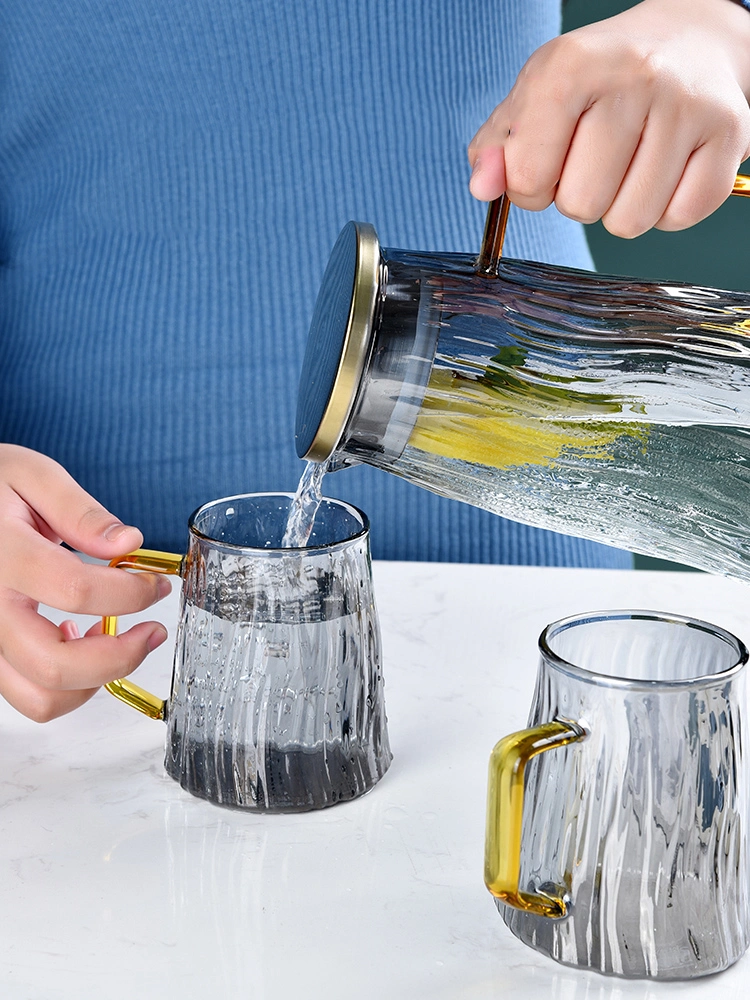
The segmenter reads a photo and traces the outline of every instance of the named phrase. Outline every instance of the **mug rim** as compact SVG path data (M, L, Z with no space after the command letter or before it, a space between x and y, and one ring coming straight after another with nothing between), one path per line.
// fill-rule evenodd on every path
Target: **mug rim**
M266 556L281 554L305 554L331 550L339 546L346 545L369 536L370 522L368 517L361 509L350 503L333 497L323 496L321 502L327 502L346 509L361 521L361 529L345 537L332 542L296 547L242 545L214 538L199 529L196 525L196 518L204 511L217 505L250 498L265 498L282 497L292 500L295 496L295 492L277 491L256 491L218 498L202 504L194 510L188 519L188 529L191 535L214 546L218 546L240 552L262 554Z
M744 642L732 633L722 627L695 617L666 612L638 609L616 609L612 610L585 612L560 619L545 626L539 637L538 646L543 659L552 666L581 680L602 686L625 689L682 689L692 687L703 687L713 682L723 682L741 672L747 663L750 655ZM548 642L559 633L575 626L598 621L627 619L656 621L687 626L712 635L723 640L737 651L737 660L726 669L690 678L669 680L657 679L634 679L592 670L571 662L552 650Z

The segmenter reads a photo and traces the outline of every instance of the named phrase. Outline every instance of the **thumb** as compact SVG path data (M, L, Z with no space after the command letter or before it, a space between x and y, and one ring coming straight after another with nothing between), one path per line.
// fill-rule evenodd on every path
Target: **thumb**
M2 469L7 482L33 512L44 520L54 534L75 549L97 558L110 559L142 546L143 536L137 527L125 525L79 485L65 469L52 459L31 450L14 446L3 446Z

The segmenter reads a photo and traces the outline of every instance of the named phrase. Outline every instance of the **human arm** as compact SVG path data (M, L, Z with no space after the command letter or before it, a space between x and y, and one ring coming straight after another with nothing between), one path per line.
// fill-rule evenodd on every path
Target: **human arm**
M645 0L620 14L560 36L538 49L525 64L512 90L477 133L468 150L473 171L469 189L479 200L493 200L506 190L511 201L523 208L541 210L553 201L564 215L588 223L601 219L611 233L631 239L653 227L665 230L684 229L711 214L729 196L740 163L750 154L750 13L734 0Z
M83 561L61 545L61 541L92 557L108 560L141 546L143 538L137 528L124 525L81 488L59 464L35 451L0 443L0 536L4 548L0 565L0 694L20 712L41 723L66 713L87 701L102 684L132 672L150 651L166 639L166 630L156 622L140 623L117 637L102 635L99 621L81 638L74 623L68 620L58 627L37 612L40 603L74 614L113 615L142 611L170 591L169 580L150 574L132 574Z

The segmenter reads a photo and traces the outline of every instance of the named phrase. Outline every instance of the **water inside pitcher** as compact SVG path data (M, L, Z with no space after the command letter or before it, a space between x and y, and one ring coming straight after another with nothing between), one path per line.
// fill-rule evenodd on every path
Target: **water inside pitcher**
M750 297L748 293L612 276L499 257L505 218L490 213L481 256L382 249L372 225L348 223L335 245L319 293L300 384L297 420L297 454L338 467L364 461L445 496L471 503L512 519L708 569L750 579Z

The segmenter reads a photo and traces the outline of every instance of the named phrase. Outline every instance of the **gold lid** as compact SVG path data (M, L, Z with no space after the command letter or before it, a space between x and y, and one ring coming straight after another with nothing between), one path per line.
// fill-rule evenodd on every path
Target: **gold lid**
M342 231L331 254L321 286L311 326L299 389L296 435L297 454L307 460L321 462L329 459L338 446L354 406L372 341L374 318L379 289L380 247L374 227L369 224L350 222Z

